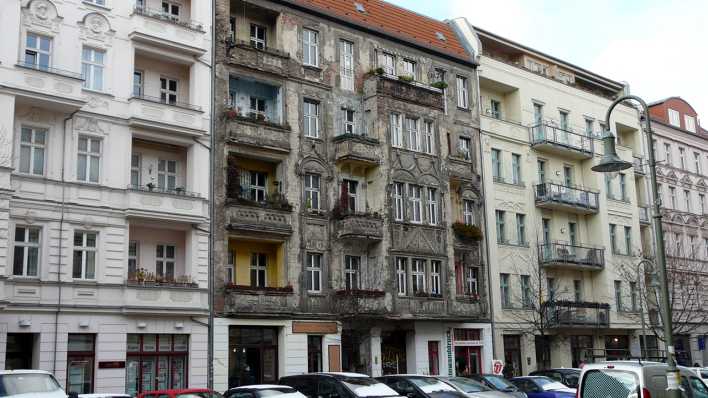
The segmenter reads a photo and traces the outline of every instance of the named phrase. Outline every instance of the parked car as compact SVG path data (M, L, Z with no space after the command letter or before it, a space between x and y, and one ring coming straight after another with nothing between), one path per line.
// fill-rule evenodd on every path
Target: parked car
M515 398L527 398L526 394L508 380L501 375L489 374L479 374L475 375L471 375L470 378L474 380L478 381L482 383L488 387L494 390L503 392L508 394Z
M510 381L522 391L526 393L529 398L575 398L576 390L568 387L562 383L544 376L527 376L512 378Z
M543 376L548 377L554 380L558 381L571 388L577 388L580 375L582 369L572 368L556 368L554 369L538 370L530 373L529 376Z
M137 398L209 398L223 398L220 393L208 389L200 388L172 389L143 392L138 394Z
M703 382L706 383L708 382L708 368L692 367L693 368L689 368L694 371Z
M19 396L35 398L66 398L67 394L60 386L52 374L48 372L40 370L4 370L0 372L0 397L8 397Z
M90 394L78 394L77 397L80 398L132 398L129 394L117 393L92 393ZM69 398L73 397L70 393Z
M309 398L353 398L394 397L399 397L398 393L383 383L364 374L352 373L333 373L315 373L282 377L279 381L279 384L292 387Z
M437 377L438 379L443 381L472 398L512 398L509 394L489 388L481 382L465 377Z
M434 377L421 375L391 375L375 378L384 383L396 391L399 395L410 398L467 398L466 394L459 391L450 385Z
M582 370L579 385L578 398L626 398L630 396L638 398L666 398L667 380L666 376L667 364L656 362L624 361L610 361L606 362L585 365ZM679 367L681 381L682 397L708 398L708 388L695 372L685 367Z
M247 386L242 386L229 389L223 394L224 398L306 398L304 395L292 387L285 385L249 385Z

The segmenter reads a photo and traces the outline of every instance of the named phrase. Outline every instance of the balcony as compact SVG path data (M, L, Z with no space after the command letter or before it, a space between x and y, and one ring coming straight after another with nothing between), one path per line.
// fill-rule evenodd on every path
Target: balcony
M275 198L264 203L254 202L240 198L227 200L226 219L230 230L244 234L260 233L265 235L278 237L284 239L291 235L293 231L292 226L292 221L291 206L285 202Z
M340 314L344 317L371 316L382 315L391 311L386 304L386 293L381 290L367 290L361 289L353 290L342 289L333 291L332 307L331 312Z
M337 222L337 230L336 235L338 239L349 239L367 241L381 241L383 238L383 218L377 214L370 214L356 213L343 215Z
M242 66L247 68L270 73L282 76L287 76L290 74L291 60L289 53L272 47L264 47L258 48L254 46L249 42L237 39L233 39L228 42L227 62L234 65Z
M170 133L177 133L197 137L203 135L207 129L204 123L202 108L196 105L174 101L175 102L168 102L164 101L159 98L145 95L136 95L128 99L130 116L129 121L129 126L139 127L162 131Z
M635 156L633 158L633 168L635 175L638 175L642 176L646 175L646 170L643 158Z
M225 302L223 311L227 314L238 314L238 315L259 313L260 314L284 314L296 312L297 304L297 299L294 294L292 286L278 287L254 287L247 285L241 285L229 284L224 287Z
M375 89L376 94L387 96L399 100L430 108L434 108L441 111L444 110L444 98L441 90L422 83L399 80L397 77L385 75L372 75L365 83L365 94L372 95Z
M554 183L546 182L535 186L535 202L537 207L554 210L560 210L583 215L599 213L599 192L587 190L570 186L566 186Z
M174 56L183 57L185 61L194 61L193 57L199 57L205 54L209 47L209 37L205 33L205 28L200 22L191 20L185 16L168 15L160 9L135 6L131 15L132 31L128 36L142 47L149 48L167 50ZM184 12L187 7L182 7Z
M530 134L531 146L538 151L572 159L581 160L589 159L593 157L594 151L593 138L589 137L585 135L562 129L549 123L546 122L530 126Z
M81 108L86 104L86 99L82 98L82 91L83 79L80 73L70 71L50 66L44 66L20 60L16 65L19 73L6 73L0 85L1 89L10 91L16 96L18 104L26 104L30 106L38 106L61 112L72 112Z
M610 321L609 315L610 309L610 305L606 303L563 301L543 302L547 326L554 328L605 328L609 327Z
M338 163L345 164L345 163L364 166L365 167L374 167L379 165L383 159L382 149L378 140L364 136L358 135L341 135L333 138L335 158Z
M126 215L136 217L146 217L150 218L193 223L200 223L208 221L205 219L207 201L197 193L188 191L181 188L169 189L159 188L153 185L130 185L127 187L126 208Z
M551 242L549 243L542 243L538 245L538 252L539 264L544 267L562 269L571 269L587 271L598 271L603 270L605 266L604 249L570 244L563 242Z
M640 224L645 225L649 225L651 224L650 211L649 206L645 205L640 205L639 207L638 205L639 214L639 218Z
M478 190L481 181L480 177L474 169L474 165L471 159L467 159L459 156L449 156L447 165L450 178L457 181L473 183Z

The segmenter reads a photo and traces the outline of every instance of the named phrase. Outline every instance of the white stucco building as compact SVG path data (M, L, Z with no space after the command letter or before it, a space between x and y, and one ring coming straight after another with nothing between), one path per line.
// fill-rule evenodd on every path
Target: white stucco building
M146 389L206 385L207 329L208 225L211 2L192 0L5 0L0 5L0 213L0 368L36 368L52 371L67 392L136 392Z

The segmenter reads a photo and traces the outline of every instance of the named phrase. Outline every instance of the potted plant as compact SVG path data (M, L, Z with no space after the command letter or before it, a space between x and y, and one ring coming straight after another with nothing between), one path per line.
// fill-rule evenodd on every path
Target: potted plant
M407 75L399 75L398 78L399 80L404 82L409 83L413 82L414 80L413 76Z
M178 195L183 195L185 192L185 188L183 187L177 187L176 186L175 191Z
M470 241L477 242L483 239L483 235L481 229L475 225L470 225L460 222L455 222L452 226L453 230L458 238L465 241Z
M155 185L153 182L149 182L151 183L146 184L146 187L150 190L148 191L153 191L156 186Z
M225 111L224 115L226 119L227 120L231 121L236 119L239 115L239 111L241 110L238 111L233 108L230 108Z
M444 81L436 81L431 84L432 87L442 90L447 88L448 86L448 84Z

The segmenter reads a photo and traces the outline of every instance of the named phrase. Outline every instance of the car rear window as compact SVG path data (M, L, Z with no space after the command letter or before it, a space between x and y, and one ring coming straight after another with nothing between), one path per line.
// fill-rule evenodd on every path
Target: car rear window
M599 397L608 398L628 398L631 394L639 392L639 381L636 374L631 372L619 370L596 369L587 371L582 381L581 392L581 398L595 398Z
M32 394L53 392L62 389L51 374L35 373L26 373L24 374L12 374L0 375L0 396L16 395L23 394Z

